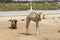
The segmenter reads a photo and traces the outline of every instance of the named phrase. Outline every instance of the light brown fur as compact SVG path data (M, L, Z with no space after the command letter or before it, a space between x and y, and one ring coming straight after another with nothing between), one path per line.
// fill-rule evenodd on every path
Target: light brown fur
M36 22L36 32L38 35L38 30L39 26L38 25L39 21L41 21L41 13L37 13L34 11L32 11L26 18L26 30L28 34L29 32L28 33L28 28L30 21L32 21Z

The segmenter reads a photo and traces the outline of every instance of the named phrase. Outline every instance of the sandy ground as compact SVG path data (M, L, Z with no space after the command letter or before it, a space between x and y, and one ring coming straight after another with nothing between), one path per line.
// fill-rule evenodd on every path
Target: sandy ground
M47 19L41 19L43 20L39 22L39 33L36 37L36 29L35 25L36 27L35 22L31 21L30 25L29 26L29 31L30 35L25 35L25 28L26 22L25 21L21 21L21 19L25 19L26 17L27 16L23 16L9 17L0 17L0 39L3 40L60 40L60 33L58 32L60 29L60 18L57 17L60 17L60 15L47 15ZM10 23L11 22L7 21L11 19L17 19L18 20L17 25L17 29L9 29L10 25Z

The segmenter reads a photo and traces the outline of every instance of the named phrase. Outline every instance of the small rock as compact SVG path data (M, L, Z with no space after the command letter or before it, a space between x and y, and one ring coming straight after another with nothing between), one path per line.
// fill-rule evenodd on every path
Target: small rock
M25 19L21 19L21 21L25 21Z

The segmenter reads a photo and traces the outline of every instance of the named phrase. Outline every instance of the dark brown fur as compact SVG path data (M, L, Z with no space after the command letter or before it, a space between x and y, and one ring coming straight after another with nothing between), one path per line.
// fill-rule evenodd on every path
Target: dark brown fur
M17 27L17 20L13 19L15 20L9 20L11 23L11 27L9 28L16 29Z

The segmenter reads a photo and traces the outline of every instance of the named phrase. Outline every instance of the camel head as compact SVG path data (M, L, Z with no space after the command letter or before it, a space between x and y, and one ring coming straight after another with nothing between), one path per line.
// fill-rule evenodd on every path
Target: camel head
M9 20L12 24L14 24L18 21L14 19L12 20L13 19Z
M42 12L40 12L39 15L39 19L41 22L42 16Z

